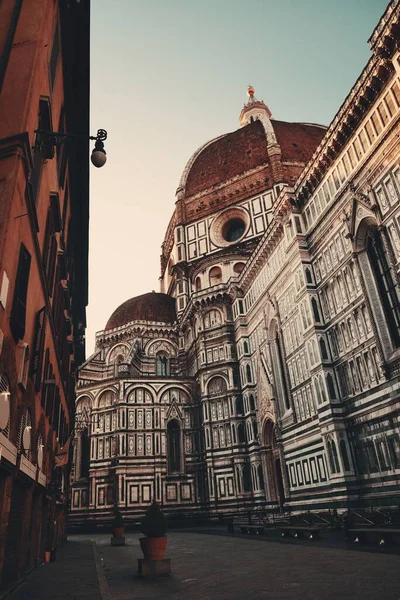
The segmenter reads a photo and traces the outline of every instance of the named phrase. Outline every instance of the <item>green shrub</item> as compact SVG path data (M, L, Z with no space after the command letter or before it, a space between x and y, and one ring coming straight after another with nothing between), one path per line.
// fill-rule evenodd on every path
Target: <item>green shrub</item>
M144 517L141 523L141 530L143 534L147 537L161 537L165 535L167 531L167 521L165 516L161 510L157 502L153 501L151 505L146 512Z

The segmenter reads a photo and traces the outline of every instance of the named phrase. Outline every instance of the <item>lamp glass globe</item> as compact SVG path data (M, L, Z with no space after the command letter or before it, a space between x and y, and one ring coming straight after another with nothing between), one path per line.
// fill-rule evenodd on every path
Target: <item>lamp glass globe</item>
M98 150L94 149L91 155L91 161L94 166L98 168L102 167L106 163L107 157L105 152L100 150Z

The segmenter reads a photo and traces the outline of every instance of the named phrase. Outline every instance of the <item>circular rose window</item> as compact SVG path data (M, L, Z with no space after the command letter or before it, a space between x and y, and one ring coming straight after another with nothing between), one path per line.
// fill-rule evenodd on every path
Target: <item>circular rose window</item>
M240 239L243 235L245 231L246 227L245 223L242 219L238 218L234 218L230 220L223 226L222 233L223 238L228 242L234 242Z
M226 247L236 243L244 237L249 229L250 223L249 215L245 209L237 207L232 207L219 214L212 223L210 232L212 241L217 247Z

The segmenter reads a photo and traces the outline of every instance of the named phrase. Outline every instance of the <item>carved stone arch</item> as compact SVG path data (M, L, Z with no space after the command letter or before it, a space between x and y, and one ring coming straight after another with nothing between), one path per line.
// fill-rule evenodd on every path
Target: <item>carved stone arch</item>
M278 441L279 437L279 431L276 423L268 418L264 418L261 429L261 455L266 498L268 501L283 505L288 494L288 487L286 479L286 470L282 446Z
M156 395L154 390L149 385L141 384L133 384L125 393L125 397L128 404L135 404L139 402L146 404L154 404ZM141 400L142 394L143 392L143 397Z
M130 349L129 344L121 342L112 346L108 351L106 355L106 363L109 364L117 362L125 362L127 356L128 356ZM117 360L119 356L123 357L122 361Z
M84 392L82 393L76 397L75 404L75 408L77 409L79 403L83 400L87 398L89 402L91 409L94 405L94 398L92 393L90 392Z
M275 337L279 330L279 326L277 317L276 316L272 316L269 321L269 324L267 329L268 333L268 337L269 341L274 341Z
M145 353L147 356L155 358L159 352L165 352L169 356L175 357L177 354L177 349L175 344L169 340L165 339L156 339L158 340L153 340L148 343L145 348Z
M103 408L110 407L114 404L116 398L118 398L118 392L114 387L109 387L100 391L97 397L93 407L97 409ZM106 395L109 395L109 398L106 398Z
M220 307L209 307L203 314L202 322L204 329L208 329L215 326L224 323L224 317L223 312Z
M367 214L358 220L356 220L354 234L354 248L356 252L360 252L366 250L367 239L371 228L375 228L379 226L379 224L375 216L376 215Z
M209 394L209 388L210 382L212 385L212 381L218 378L219 378L225 382L225 386L226 386L225 390L220 393L226 393L228 389L229 385L229 381L226 375L222 373L217 373L219 374L214 374L209 377L206 381L205 384L205 389L208 396Z
M83 394L76 399L75 408L76 408L75 412L76 416L75 418L76 424L79 423L79 420L87 421L90 416L93 406L93 402L88 394Z
M191 404L191 395L189 390L183 386L178 384L179 385L173 384L169 384L164 386L159 390L157 395L160 402L164 400L165 395L170 391L172 393L170 401L172 403L174 398L178 405L177 397L177 393L182 394L185 399L187 404Z
M136 383L132 383L127 386L124 390L124 396L126 400L132 391L136 389L141 388L147 391L152 395L153 399L156 398L157 394L155 389L149 384L141 381L140 384Z

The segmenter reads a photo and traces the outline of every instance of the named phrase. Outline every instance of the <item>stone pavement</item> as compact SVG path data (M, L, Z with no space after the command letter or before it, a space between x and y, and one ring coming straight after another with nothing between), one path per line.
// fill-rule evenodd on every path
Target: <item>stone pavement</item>
M168 535L167 556L172 559L172 575L154 580L143 580L137 576L137 558L142 557L137 534L128 534L126 547L110 547L110 536L93 536L98 548L98 553L108 582L110 599L122 600L310 600L400 600L400 557L395 554L375 552L362 552L346 549L318 546L318 542L293 543L182 532L173 532Z
M10 596L10 600L102 600L100 589L101 577L99 582L95 558L96 546L89 540L81 539L67 542L57 551L57 561L42 565L33 570L24 583L18 587L14 593Z
M400 600L400 555L377 548L375 552L350 550L344 547L330 547L324 542L297 541L202 534L190 532L171 532L168 536L167 556L172 559L172 576L152 580L140 579L137 574L137 558L141 557L138 534L126 534L126 547L111 547L109 534L75 535L59 550L56 562L38 567L11 596L11 600L256 600Z

